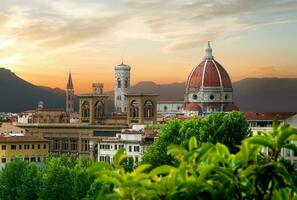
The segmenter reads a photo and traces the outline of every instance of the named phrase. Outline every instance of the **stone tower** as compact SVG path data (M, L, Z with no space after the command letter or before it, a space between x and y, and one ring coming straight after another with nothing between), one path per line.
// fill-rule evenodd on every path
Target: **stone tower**
M131 68L129 65L125 65L123 62L119 65L115 66L115 87L114 91L115 91L114 95L115 101L115 111L116 113L127 112L127 101L126 96L130 88L130 72Z
M69 73L68 82L67 81L66 96L66 112L69 113L73 113L74 111L74 89L72 79L71 73Z

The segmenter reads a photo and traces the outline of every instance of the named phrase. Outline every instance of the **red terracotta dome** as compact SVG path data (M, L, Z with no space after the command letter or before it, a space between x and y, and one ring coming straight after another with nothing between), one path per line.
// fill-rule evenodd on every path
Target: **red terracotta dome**
M184 110L191 111L198 111L200 114L202 111L202 110L200 106L197 104L199 103L193 102L189 103L186 103L184 106Z
M192 70L187 80L187 89L191 88L210 87L217 87L232 88L232 85L231 80L226 70L215 60L214 59L212 55L212 50L209 46L206 50L206 56L204 60Z

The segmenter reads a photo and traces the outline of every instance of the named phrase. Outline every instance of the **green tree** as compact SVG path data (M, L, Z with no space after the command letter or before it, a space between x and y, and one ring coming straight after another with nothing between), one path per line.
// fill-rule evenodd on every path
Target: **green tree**
M180 130L182 126L182 122L178 120L173 120L169 122L160 130L160 133L158 139L150 146L148 150L144 155L142 161L142 163L148 163L154 166L157 166L165 164L172 164L173 160L172 156L168 155L167 152L167 147L171 144L181 144L183 140L183 134L182 136Z
M0 199L7 200L32 200L37 199L40 185L40 174L38 169L36 165L32 163L25 162L18 158L15 158L5 165L1 172L0 177Z
M39 195L39 199L44 200L54 200L61 199L65 200L69 199L70 200L75 199L80 200L87 196L87 192L89 189L94 179L88 175L85 168L89 166L93 163L89 159L83 158L80 160L73 156L62 156L60 157L53 157L47 160L45 164L44 168L42 172L42 186Z
M164 165L162 164L174 165L175 161L172 156L167 154L167 149L170 144L182 145L183 147L187 147L189 139L194 135L197 139L198 143L209 142L215 144L219 142L225 144L233 154L238 151L237 145L240 145L242 140L247 137L251 136L251 131L248 123L241 112L233 112L231 113L214 113L210 115L206 116L202 118L196 118L187 120L183 122L177 120L173 120L167 123L160 131L159 137L157 141L152 144L148 150L144 155L142 163L147 163L155 166Z

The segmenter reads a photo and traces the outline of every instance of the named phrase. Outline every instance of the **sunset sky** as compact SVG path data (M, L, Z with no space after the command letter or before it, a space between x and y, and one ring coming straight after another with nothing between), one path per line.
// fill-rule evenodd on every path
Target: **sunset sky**
M233 82L248 77L297 77L297 1L273 0L163 0L0 0L0 67L8 68L24 79L37 85L65 88L68 71L72 72L76 93L89 91L92 82L105 82L105 90L113 90L114 66L121 63L122 54L125 63L131 65L132 84L142 81L153 81L159 83L184 82L192 68L202 60L208 40L211 41L214 57L226 68Z

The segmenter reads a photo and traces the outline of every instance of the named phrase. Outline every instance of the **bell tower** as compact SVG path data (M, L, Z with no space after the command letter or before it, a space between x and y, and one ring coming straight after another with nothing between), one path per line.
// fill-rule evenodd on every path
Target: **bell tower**
M74 89L72 79L71 73L70 71L68 78L68 80L66 88L66 112L69 113L73 113L74 111Z
M115 87L114 91L115 105L115 112L118 113L127 112L127 102L126 95L128 94L130 87L130 72L131 68L130 66L125 64L122 61L122 63L116 66L115 67Z

